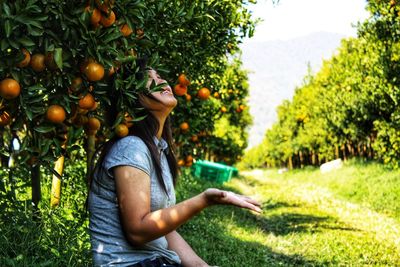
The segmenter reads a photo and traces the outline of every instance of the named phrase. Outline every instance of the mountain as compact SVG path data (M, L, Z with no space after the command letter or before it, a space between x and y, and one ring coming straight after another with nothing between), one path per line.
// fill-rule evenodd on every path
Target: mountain
M254 123L249 132L249 148L259 144L262 140L266 131L277 119L276 108L286 99L292 99L296 86L300 86L310 66L313 73L317 72L321 66L324 59L329 59L340 45L340 41L346 36L335 33L319 32L289 40L284 40L260 42L255 42L247 41L241 45L242 55L243 67L249 71L250 95L249 99L250 113L252 114Z

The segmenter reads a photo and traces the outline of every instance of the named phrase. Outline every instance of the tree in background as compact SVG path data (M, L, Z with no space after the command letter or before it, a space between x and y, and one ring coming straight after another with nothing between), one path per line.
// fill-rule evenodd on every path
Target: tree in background
M267 147L261 154L258 148L249 153L256 153L258 158L265 158L262 165L277 166L299 167L309 164L316 165L335 158L361 157L370 159L374 157L395 168L399 168L400 149L400 142L398 117L399 87L399 81L398 77L400 56L399 33L399 18L400 4L395 1L368 1L368 9L372 15L368 20L358 26L359 37L343 40L341 45L336 54L331 59L324 62L322 67L317 73L306 78L304 84L296 90L292 101L285 101L278 109L278 122L267 133L262 145Z

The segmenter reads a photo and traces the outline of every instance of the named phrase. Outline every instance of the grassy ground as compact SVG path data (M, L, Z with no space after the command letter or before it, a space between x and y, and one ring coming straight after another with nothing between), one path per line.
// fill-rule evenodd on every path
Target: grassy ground
M301 170L279 175L276 170L247 172L242 178L233 180L223 186L224 188L256 197L263 203L263 214L258 216L246 211L238 210L233 208L215 207L202 214L181 229L182 233L209 263L222 266L400 266L400 227L398 215L398 196L399 192L396 188L400 181L399 173L389 171L376 164L368 164L353 162L340 170L324 175L315 169Z
M204 259L211 264L223 267L292 266L400 266L400 242L399 197L400 171L390 171L375 163L351 162L341 170L321 175L318 169L298 170L279 175L276 170L260 170L249 172L242 172L243 177L233 179L222 186L194 178L187 173L183 175L177 189L178 201L194 195L209 187L218 187L253 196L263 203L263 213L259 215L232 207L213 207L204 211L178 230ZM64 198L61 207L55 210L48 209L51 175L45 176L42 183L43 195L40 220L32 220L29 201L23 185L26 174L21 172L20 186L17 192L18 201L10 203L7 195L0 195L0 207L2 211L0 218L0 266L91 266L87 228L87 218L84 213L85 185L82 181L85 169L82 163L69 164L66 170L67 180L63 188ZM0 177L6 177L4 171L0 169Z

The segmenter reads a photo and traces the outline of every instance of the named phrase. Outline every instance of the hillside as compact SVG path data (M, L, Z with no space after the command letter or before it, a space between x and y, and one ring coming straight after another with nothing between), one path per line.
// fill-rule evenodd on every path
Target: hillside
M296 85L301 85L304 76L307 74L308 65L310 65L313 72L317 71L321 65L323 59L329 59L340 44L340 40L345 36L333 33L320 32L290 40L261 42L246 42L241 46L242 50L242 58L245 69L249 70L250 94L249 104L254 123L250 130L249 143L249 148L261 142L267 128L271 126L276 119L276 107L285 99L290 99L293 95Z

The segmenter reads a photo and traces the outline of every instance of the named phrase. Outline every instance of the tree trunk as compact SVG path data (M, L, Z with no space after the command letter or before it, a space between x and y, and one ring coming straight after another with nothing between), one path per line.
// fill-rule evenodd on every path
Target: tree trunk
M340 157L339 150L339 146L337 145L335 145L335 159L341 158Z
M300 149L299 154L300 168L303 168L304 167L304 163L303 154L301 150Z
M288 169L292 170L293 168L292 156L289 156L288 161Z
M64 156L60 156L55 163L54 171L58 173L61 176L59 177L57 175L53 174L51 191L51 195L50 206L53 208L58 206L60 202L61 196L61 185L62 181L60 178L62 176L64 164Z
M313 166L316 166L317 164L316 157L316 153L313 151L311 151L311 161Z
M32 195L32 199L34 215L38 215L39 210L38 206L41 199L41 193L40 174L40 166L41 165L37 164L31 167L31 177Z
M93 158L95 151L95 135L93 134L87 136L87 152L86 150L87 156L87 164L86 177L86 181L89 187L89 182L91 178L93 168L92 163Z

